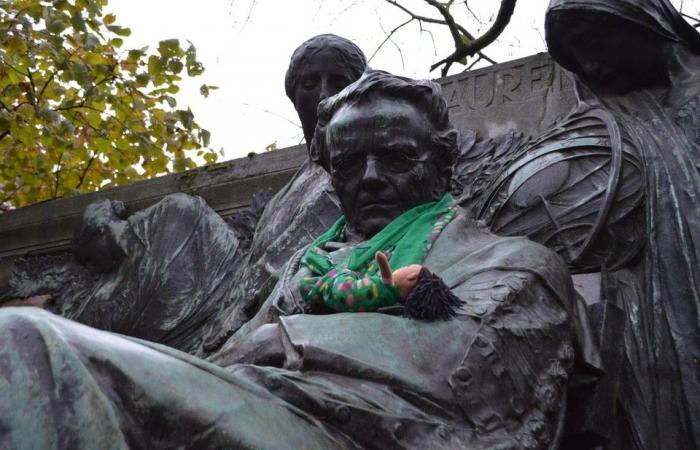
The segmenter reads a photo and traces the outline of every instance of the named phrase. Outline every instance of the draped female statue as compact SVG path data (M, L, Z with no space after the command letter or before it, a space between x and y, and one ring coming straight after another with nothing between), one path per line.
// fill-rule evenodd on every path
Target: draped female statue
M546 40L554 59L575 74L578 106L545 134L506 153L506 157L482 162L495 175L472 201L476 214L501 235L525 235L554 249L567 261L574 273L603 272L602 297L625 310L622 370L617 406L618 430L614 448L697 448L700 444L700 417L693 412L700 396L700 248L696 244L700 238L700 140L700 36L666 0L552 0L546 16Z

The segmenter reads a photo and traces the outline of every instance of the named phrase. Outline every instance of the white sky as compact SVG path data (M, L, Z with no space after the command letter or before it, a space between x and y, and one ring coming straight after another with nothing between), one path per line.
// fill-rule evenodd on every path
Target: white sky
M284 92L284 76L292 51L306 39L321 33L335 33L354 41L369 58L388 32L408 18L406 14L381 0L112 0L106 10L117 14L117 24L132 28L132 36L126 40L125 47L156 46L159 40L177 38L193 42L206 69L203 75L183 84L177 97L180 107L191 106L199 125L212 132L211 147L224 150L224 160L240 157L252 151L263 152L266 145L276 142L279 148L300 143L302 132L294 109ZM395 34L393 40L401 47L403 59L393 44L387 42L370 63L371 67L416 78L436 78L440 71L429 72L430 65L448 53L452 49L449 33L441 28L433 28L437 56L431 38L413 23ZM519 0L510 24L502 36L485 53L500 62L544 51L543 30L544 13L549 0ZM493 0L472 0L470 4L475 13L488 25L500 2ZM479 31L479 24L469 14L454 7L461 22L471 30ZM435 14L420 0L402 0L403 4L422 14ZM199 86L204 83L220 86L206 99L199 94ZM450 73L458 73L462 66L454 66Z

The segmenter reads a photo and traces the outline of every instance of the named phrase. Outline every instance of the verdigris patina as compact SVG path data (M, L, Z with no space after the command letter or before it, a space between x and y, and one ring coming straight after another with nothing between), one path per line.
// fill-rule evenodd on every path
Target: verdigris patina
M618 205L611 205L607 197L628 195L625 203L633 207L632 199L640 198L642 207L636 230L629 229L627 251L618 253L627 260L620 270L611 273L611 284L617 286L610 298L624 309L626 318L618 410L618 439L611 444L614 448L651 449L686 449L700 447L700 417L695 412L700 396L700 248L695 244L700 238L700 177L698 172L700 152L700 34L688 24L667 0L592 0L585 2L556 0L551 3L547 18L547 39L552 55L558 62L576 73L581 102L604 113L613 158L608 170L609 188L596 222L600 229L610 228L623 213ZM642 244L633 259L634 240ZM608 238L604 230L599 236Z
M610 448L683 449L699 447L700 421L693 408L700 398L700 311L700 253L693 243L700 239L700 179L698 175L700 123L700 36L666 0L553 0L546 17L546 39L553 58L576 74L577 105L573 111L541 136L526 141L514 135L488 146L476 144L463 155L461 164L481 182L467 185L462 200L497 234L527 236L561 254L574 273L600 273L599 303L591 306L591 312L602 321L599 338L606 358L606 375L601 381L606 393L597 395L597 401L608 402L585 420L607 438Z
M3 400L0 404L0 430L8 447L41 448L54 445L73 448L133 447L262 448L556 448L562 433L568 381L573 369L596 356L583 347L571 280L565 264L556 254L524 238L500 238L475 225L464 211L449 204L448 181L458 139L447 119L447 109L438 86L429 81L415 81L372 71L338 95L322 103L314 159L325 163L336 186L344 179L356 180L358 194L344 193L340 197L347 224L337 242L326 242L320 250L335 265L373 245L394 222L443 198L455 215L432 234L394 236L389 258L407 244L423 246L427 253L420 263L441 279L464 303L453 320L426 322L380 313L301 314L306 302L300 280L314 275L303 250L289 260L277 285L254 318L229 338L220 351L206 361L168 347L100 331L34 308L0 308L0 364ZM381 202L366 198L367 191L382 192ZM425 186L420 195L413 194L412 179Z

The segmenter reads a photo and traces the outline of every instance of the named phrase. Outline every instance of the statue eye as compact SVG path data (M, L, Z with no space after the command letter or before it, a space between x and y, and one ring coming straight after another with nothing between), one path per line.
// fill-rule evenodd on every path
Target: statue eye
M364 155L354 153L356 154L348 154L340 155L332 160L331 171L333 175L343 179L347 179L362 171L365 163L365 159Z
M320 79L316 76L307 76L302 79L302 87L307 90L315 88L318 84Z
M409 170L422 161L417 154L416 148L400 145L402 146L390 146L387 150L389 151L382 152L380 156L380 162L384 168L399 172L404 172Z

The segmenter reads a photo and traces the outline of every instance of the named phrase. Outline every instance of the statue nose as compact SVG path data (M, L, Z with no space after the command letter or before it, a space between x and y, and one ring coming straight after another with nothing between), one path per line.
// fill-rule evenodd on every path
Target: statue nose
M372 181L380 179L379 174L377 170L377 164L376 160L372 157L368 156L365 167L363 179L365 181Z
M329 97L329 94L326 82L322 83L321 89L319 93L319 102Z
M321 80L321 89L319 95L319 102L329 97L334 95L336 93L333 88L329 82L329 81L325 79L325 78Z

